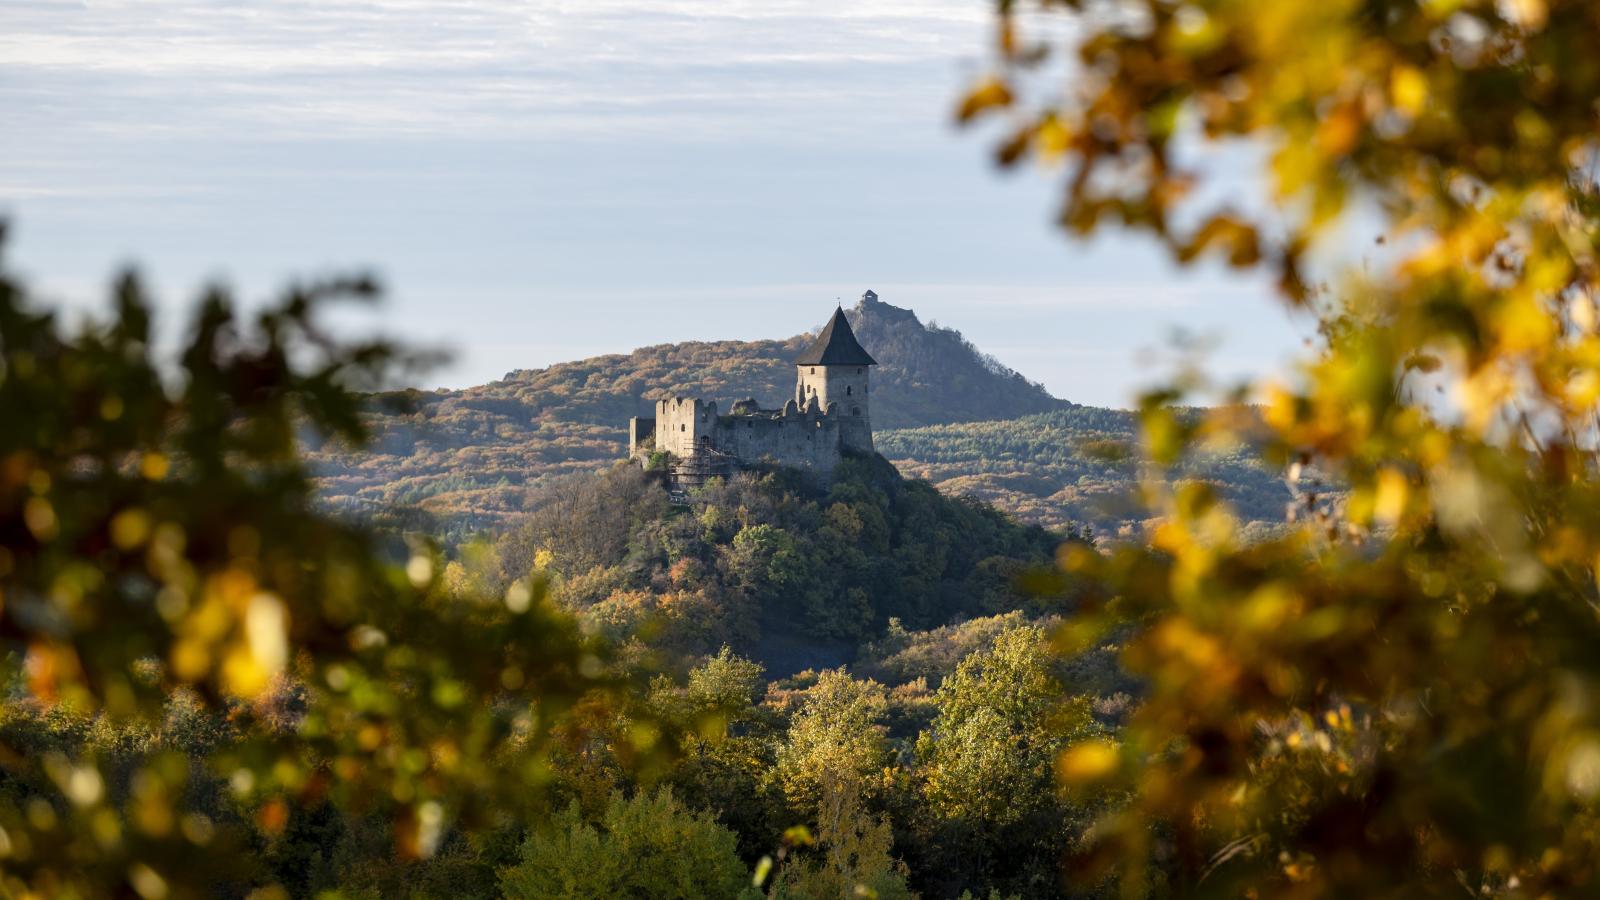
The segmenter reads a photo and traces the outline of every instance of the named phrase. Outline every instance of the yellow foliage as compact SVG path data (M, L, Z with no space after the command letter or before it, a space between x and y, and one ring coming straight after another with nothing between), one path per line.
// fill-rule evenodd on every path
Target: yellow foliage
M1061 753L1057 762L1057 773L1063 783L1073 786L1083 786L1104 780L1115 771L1119 763L1119 750L1112 741L1096 739L1079 742Z
M1600 786L1600 618L1595 613L1600 561L1600 346L1595 339L1600 211L1593 98L1600 95L1600 8L1587 0L1391 3L1377 16L1366 3L1201 0L1152 7L1149 28L1120 29L1080 16L1077 65L1115 78L1086 79L1068 102L1017 66L1009 108L1101 140L1067 184L1062 222L1083 233L1112 218L1158 238L1181 263L1212 255L1275 275L1287 305L1316 313L1321 341L1289 374L1258 388L1259 416L1239 433L1290 470L1299 525L1280 539L1249 544L1234 539L1225 502L1161 479L1208 435L1245 419L1232 410L1190 427L1174 413L1187 383L1152 394L1142 409L1150 472L1144 493L1161 522L1148 544L1061 559L1063 567L1103 582L1105 603L1084 610L1059 645L1083 646L1089 624L1131 623L1123 663L1146 678L1150 691L1122 736L1124 769L1087 747L1062 756L1057 773L1068 784L1102 773L1128 795L1095 829L1083 866L1093 876L1115 870L1128 897L1146 892L1155 862L1174 889L1240 896L1580 895L1600 891L1600 835L1593 826ZM1171 198L1198 195L1213 173L1187 171L1165 131L1141 126L1176 109L1202 124L1193 142L1247 141L1269 151L1271 208L1252 214L1186 208ZM1326 291L1309 290L1302 268L1320 249L1345 239L1354 197L1377 222L1386 247ZM1345 488L1337 504L1300 485L1311 468ZM1118 164L1131 157L1155 161L1132 176Z

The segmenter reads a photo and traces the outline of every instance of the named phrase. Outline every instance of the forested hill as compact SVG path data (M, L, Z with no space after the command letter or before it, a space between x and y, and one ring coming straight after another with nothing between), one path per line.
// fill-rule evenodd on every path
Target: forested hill
M872 418L875 429L913 428L929 425L1011 418L1072 406L1052 396L1042 387L974 347L956 330L922 324L913 311L868 298L847 313L857 338L881 365L873 372ZM784 371L789 383L794 380L792 363Z
M463 516L479 525L502 521L522 510L525 489L543 476L595 468L623 455L628 417L650 413L656 398L673 395L703 396L723 404L749 397L777 406L793 393L794 360L812 336L804 333L784 340L700 342L660 345L537 369L512 371L502 380L469 389L406 392L415 409L403 415L373 411L374 445L358 454L333 446L310 446L324 495L340 505L364 507L423 504L436 513ZM1018 417L1072 406L977 350L955 330L926 325L910 310L867 298L846 312L857 337L880 364L874 372L873 424L879 430Z
M567 421L617 426L632 415L651 415L656 398L683 394L715 400L725 409L733 401L754 397L768 407L777 407L794 393L794 360L814 338L814 331L783 340L695 342L649 346L625 355L609 355L537 369L512 371L502 381L443 395L470 401L492 398L515 401L521 412ZM975 348L956 330L923 324L912 310L865 298L846 313L858 339L880 364L873 372L873 421L875 428L897 428L1020 416L1070 405Z
M1087 524L1103 535L1140 523L1145 513L1135 505L1139 475L1137 414L1129 411L1077 406L1067 409L1004 420L948 424L880 432L875 441L878 452L895 464L904 476L927 480L948 494L979 498L1026 522L1052 527ZM1173 473L1180 479L1209 482L1245 522L1267 527L1282 522L1290 495L1280 472L1269 469L1249 447L1240 446L1225 450L1208 450L1184 460Z

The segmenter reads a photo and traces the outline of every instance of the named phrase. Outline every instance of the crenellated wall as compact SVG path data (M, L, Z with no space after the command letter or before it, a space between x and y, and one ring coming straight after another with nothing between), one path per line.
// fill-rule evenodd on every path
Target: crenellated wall
M678 457L686 457L705 441L711 440L716 429L717 415L717 403L694 398L674 397L657 401L655 435L657 449L666 451Z
M796 400L801 403L818 402L824 409L835 405L841 417L840 428L845 447L861 453L870 453L874 451L870 421L870 377L868 367L844 365L797 366Z
M814 399L803 409L790 400L781 411L764 410L719 416L716 403L692 398L675 397L657 401L654 432L654 447L684 459L700 448L731 455L746 463L767 463L829 472L840 462L844 415L836 404L825 410Z
M690 397L670 397L656 401L654 418L636 417L629 422L630 455L648 465L652 453L668 453L669 480L681 490L684 483L700 484L720 473L735 471L739 466L764 463L823 472L833 471L845 455L872 455L874 451L870 415L870 368L878 364L857 341L841 305L817 335L811 346L796 359L797 378L794 396L782 409L762 409L755 398L734 401L726 415L720 414L716 403ZM868 290L862 303L876 302L876 294Z
M836 411L830 414L813 405L803 410L788 402L780 415L770 413L723 417L715 443L747 462L765 462L830 472L840 461L840 422Z

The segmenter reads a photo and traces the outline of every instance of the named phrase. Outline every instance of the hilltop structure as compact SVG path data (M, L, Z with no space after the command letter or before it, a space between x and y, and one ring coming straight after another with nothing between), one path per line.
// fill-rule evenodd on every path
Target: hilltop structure
M695 487L713 477L725 477L738 468L759 464L783 465L827 474L848 454L871 454L874 450L870 420L869 371L877 363L858 342L842 308L838 308L811 346L796 359L797 379L794 397L786 401L781 409L763 409L754 398L736 402L723 414L714 401L685 397L673 397L657 400L654 418L636 417L630 420L630 456L646 463L655 454L666 453L675 488ZM862 298L866 301L877 301L877 295L869 289Z

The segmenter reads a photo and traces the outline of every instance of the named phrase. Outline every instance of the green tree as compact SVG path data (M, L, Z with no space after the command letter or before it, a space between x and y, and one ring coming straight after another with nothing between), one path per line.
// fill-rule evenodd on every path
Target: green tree
M437 584L438 559L422 547L397 567L371 534L318 508L296 442L300 433L359 443L366 435L355 390L377 386L410 357L385 342L345 344L329 337L320 318L331 301L375 294L368 280L345 280L299 288L250 317L240 316L226 293L214 289L202 299L174 365L154 350L151 303L132 273L116 280L109 317L87 319L70 331L29 301L20 283L0 271L0 452L0 636L19 651L27 702L131 736L164 719L172 693L180 690L230 727L196 766L165 752L124 756L90 743L39 754L0 752L2 779L17 790L0 795L4 891L80 897L124 893L192 895L214 891L217 866L251 871L250 848L188 818L211 778L226 777L230 802L269 837L281 832L298 802L372 806L380 797L402 857L429 856L452 826L476 826L510 810L535 787L548 728L577 697L613 687L597 648L528 587L501 595L451 597Z
M870 796L879 789L884 767L889 761L889 750L881 721L887 709L887 697L883 686L873 680L854 680L844 668L822 672L816 684L807 690L790 724L785 740L777 751L775 774L792 806L814 821L819 812L826 784L837 790L851 790Z
M739 657L726 648L689 672L686 685L680 687L665 675L656 677L649 700L658 720L678 725L682 746L666 779L678 796L696 808L716 810L720 820L738 833L741 851L752 858L770 849L784 828L782 796L767 776L772 766L774 737L779 723L774 712L757 706L754 701L765 688L760 665Z
M919 737L917 748L918 768L931 813L942 818L968 820L982 832L995 832L1028 816L1033 810L1054 805L1053 772L1055 756L1068 744L1099 733L1084 698L1063 698L1063 688L1053 672L1054 659L1042 628L1024 625L1000 633L989 648L967 656L935 694L938 713L930 729Z
M818 827L815 836L816 852L792 860L786 865L773 893L776 898L803 898L813 900L866 896L886 900L909 900L915 896L907 886L905 866L892 856L893 830L886 816L875 819L862 807L860 790L854 785L830 773L824 776L818 811Z
M705 814L689 811L665 789L653 795L639 795L629 799L614 793L597 823L588 823L575 802L554 817L548 828L535 831L523 845L518 863L501 872L501 885L507 898L591 900L622 898L677 900L738 897L750 884L749 873L735 852L736 836Z
M1071 811L1061 798L1054 782L1055 757L1068 745L1100 733L1084 697L1064 697L1044 630L1035 626L1017 626L999 633L990 647L965 657L934 695L938 711L929 729L918 737L916 775L921 788L926 837L933 845L931 857L950 856L945 870L956 882L990 884L1001 878L1012 884L1055 884L1058 857L1073 837Z
M733 538L730 557L730 570L736 579L762 603L778 604L803 594L816 580L798 540L787 531L775 525L762 523L743 527Z
M690 672L687 679L685 698L694 717L708 724L701 732L709 734L725 733L729 725L750 718L754 713L754 704L764 690L763 669L759 664L736 655L725 645L718 653Z

